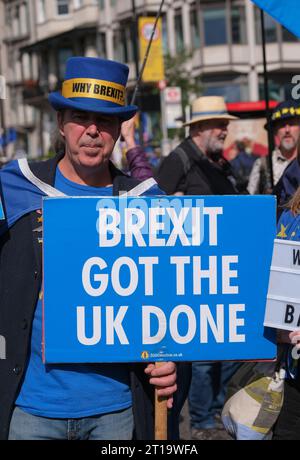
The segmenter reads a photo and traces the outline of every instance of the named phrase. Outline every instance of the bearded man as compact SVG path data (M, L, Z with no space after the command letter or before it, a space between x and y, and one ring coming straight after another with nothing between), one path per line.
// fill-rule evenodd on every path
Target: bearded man
M201 195L213 195L234 194L238 193L230 164L226 160L223 155L224 142L226 138L229 121L237 118L228 114L225 102L223 97L215 96L204 96L196 99L192 105L192 113L191 120L185 123L184 126L190 126L189 136L167 156L161 164L157 173L156 179L160 187L168 194Z
M289 100L281 103L274 109L271 118L270 126L266 125L267 130L271 128L274 135L276 147L272 154L272 164L274 185L277 186L286 169L293 161L297 155L298 147L300 136L300 105L295 101ZM250 175L247 189L250 194L268 193L272 193L272 186L270 178L269 166L267 161L267 157L261 157L254 164ZM291 196L297 187L292 190Z

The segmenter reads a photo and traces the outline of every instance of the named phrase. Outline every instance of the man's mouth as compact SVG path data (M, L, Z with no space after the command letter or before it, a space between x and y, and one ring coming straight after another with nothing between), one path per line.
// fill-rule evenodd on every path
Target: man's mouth
M81 146L86 149L95 150L101 148L101 145L95 144L96 145L92 144L88 144Z

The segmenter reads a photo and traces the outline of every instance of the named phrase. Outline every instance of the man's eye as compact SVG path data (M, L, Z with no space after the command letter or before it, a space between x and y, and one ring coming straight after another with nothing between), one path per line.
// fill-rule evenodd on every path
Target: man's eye
M80 113L75 113L74 115L73 113L73 118L76 119L83 120L85 119L85 115Z

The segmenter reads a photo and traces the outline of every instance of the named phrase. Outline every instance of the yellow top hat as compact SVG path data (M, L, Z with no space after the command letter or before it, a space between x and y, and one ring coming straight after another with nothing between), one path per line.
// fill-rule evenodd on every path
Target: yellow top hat
M238 118L228 114L227 109L224 98L220 96L204 96L198 98L193 102L192 107L192 114L190 120L182 125L185 126L198 122L206 120L217 119L222 119L233 120Z

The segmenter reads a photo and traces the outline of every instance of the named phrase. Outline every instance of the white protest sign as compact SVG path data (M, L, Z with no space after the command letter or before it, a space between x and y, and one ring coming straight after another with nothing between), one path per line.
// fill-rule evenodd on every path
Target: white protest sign
M300 326L300 242L275 239L274 245L267 300L264 323L265 326L289 330L293 330Z

